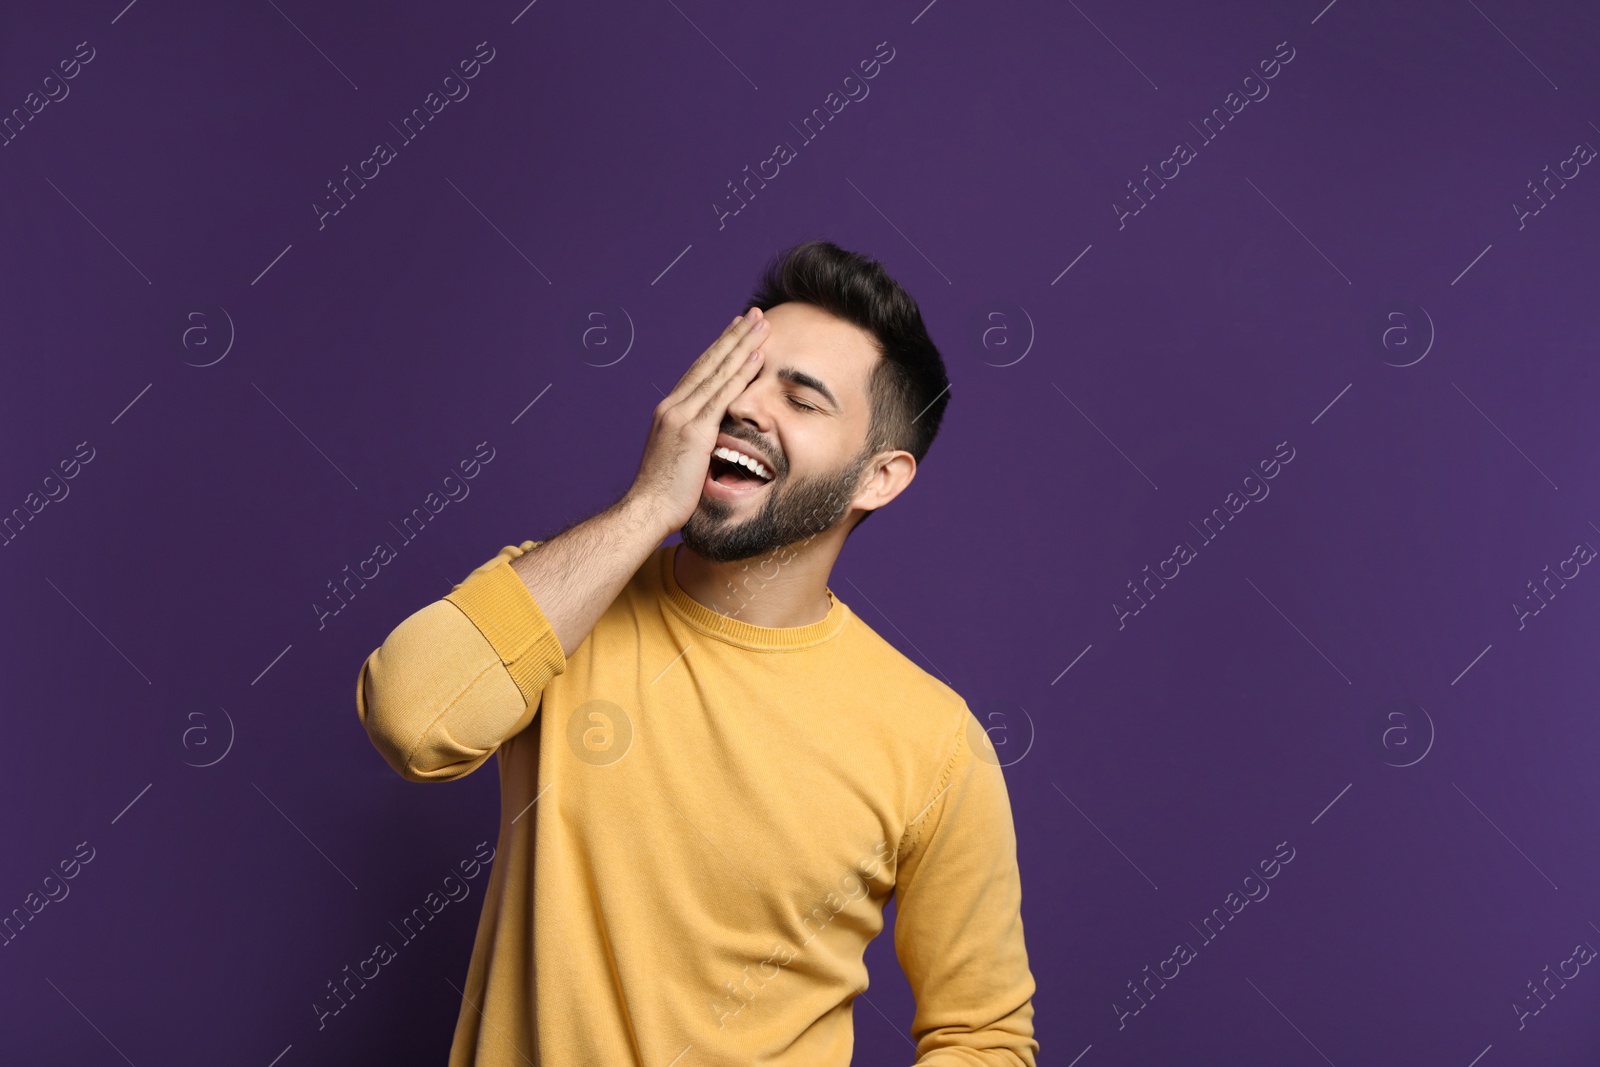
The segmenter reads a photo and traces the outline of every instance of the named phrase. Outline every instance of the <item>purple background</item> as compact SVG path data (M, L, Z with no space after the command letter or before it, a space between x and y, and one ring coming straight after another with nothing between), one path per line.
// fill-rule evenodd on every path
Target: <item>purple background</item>
M356 671L393 626L506 544L544 536L614 499L631 481L653 405L734 313L772 252L815 235L875 256L917 297L953 380L949 415L915 486L849 543L830 585L860 616L983 714L1008 765L1043 1063L1578 1064L1600 1055L1600 977L1587 967L1520 1029L1513 1004L1584 942L1600 946L1595 701L1600 580L1583 568L1536 616L1528 584L1600 538L1594 434L1598 176L1589 165L1518 227L1529 182L1600 139L1594 5L1517 6L1504 0L1331 4L704 4L211 4L11 4L0 18L0 110L9 115L85 40L95 57L0 150L4 261L3 514L22 507L83 441L95 457L0 549L7 712L0 914L20 906L82 841L95 857L0 953L0 1058L19 1063L443 1064L487 874L320 1032L310 1004L498 827L493 766L447 787L405 783L380 760L355 716ZM358 597L319 628L314 603L484 440L496 457ZM886 933L870 947L873 985L856 1009L857 1063L907 1063L912 1003ZM391 129L484 40L495 56L412 144ZM1192 931L1282 841L1296 858L1209 944ZM1192 129L1286 40L1295 56L1210 144ZM793 128L886 40L895 56L809 144ZM1194 530L1283 441L1295 455L1212 543ZM398 156L320 230L313 204L383 139ZM1182 138L1197 156L1119 228L1116 202ZM715 205L782 140L797 156L720 229ZM1115 1005L1182 940L1198 956L1121 1027ZM1129 585L1182 540L1198 553L1136 616Z

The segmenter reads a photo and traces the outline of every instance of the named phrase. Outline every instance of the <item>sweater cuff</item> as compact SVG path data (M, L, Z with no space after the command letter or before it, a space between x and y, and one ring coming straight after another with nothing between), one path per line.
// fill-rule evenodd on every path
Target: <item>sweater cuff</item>
M495 566L471 576L443 598L456 605L480 631L495 651L529 704L536 703L551 678L565 672L566 658L557 635L524 582L512 568L509 557L502 557Z

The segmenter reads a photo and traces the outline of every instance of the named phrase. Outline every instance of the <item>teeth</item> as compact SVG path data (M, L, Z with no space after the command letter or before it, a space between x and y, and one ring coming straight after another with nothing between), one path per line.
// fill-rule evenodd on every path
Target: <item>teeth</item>
M770 480L773 476L759 461L743 453L719 445L714 451L713 455L728 461L740 464L750 470L764 480Z

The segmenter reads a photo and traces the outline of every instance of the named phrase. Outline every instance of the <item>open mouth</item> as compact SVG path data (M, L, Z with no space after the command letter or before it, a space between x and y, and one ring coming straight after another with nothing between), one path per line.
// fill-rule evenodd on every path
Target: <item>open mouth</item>
M750 457L733 458L740 455L725 448L718 448L710 458L707 482L737 494L756 491L772 481L772 473L764 465Z

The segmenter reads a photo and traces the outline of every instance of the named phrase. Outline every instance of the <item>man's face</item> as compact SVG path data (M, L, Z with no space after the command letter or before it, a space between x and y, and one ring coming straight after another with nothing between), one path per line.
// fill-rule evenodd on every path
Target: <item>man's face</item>
M684 545L711 562L731 562L766 555L837 525L848 517L859 478L871 456L863 454L870 417L869 376L879 357L869 334L811 305L790 302L767 310L769 338L761 344L765 359L755 378L730 402L720 428L719 445L730 445L759 461L774 477L764 482L730 469L731 465L714 456L698 507L680 531Z

